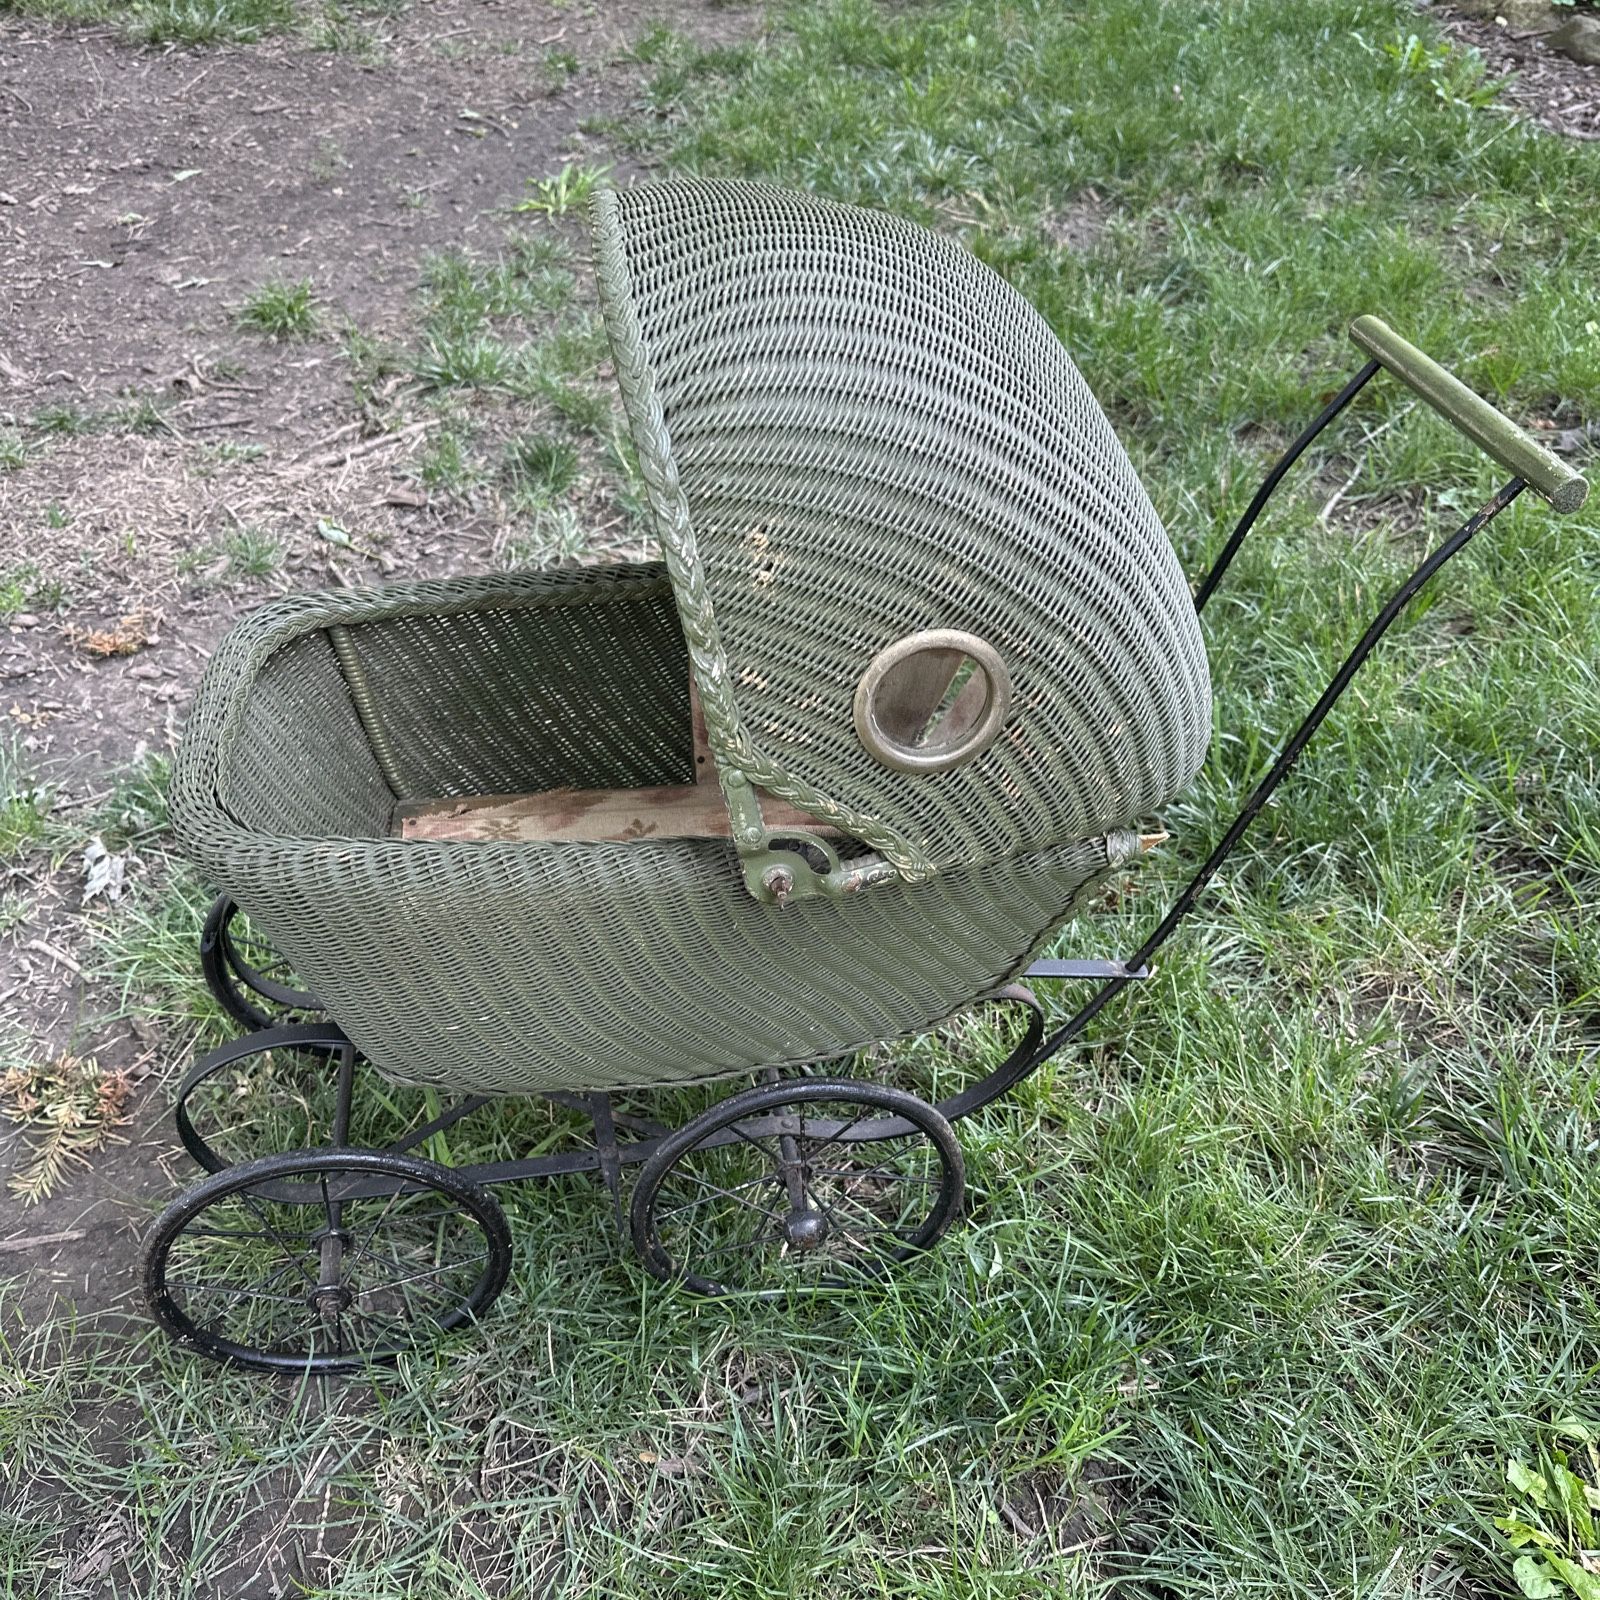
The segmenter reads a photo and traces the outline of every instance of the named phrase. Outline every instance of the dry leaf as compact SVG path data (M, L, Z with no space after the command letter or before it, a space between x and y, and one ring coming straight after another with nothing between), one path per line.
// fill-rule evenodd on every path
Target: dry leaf
M123 616L112 628L92 630L68 628L65 635L71 643L89 655L101 658L130 656L157 640L157 630L160 616L140 611Z

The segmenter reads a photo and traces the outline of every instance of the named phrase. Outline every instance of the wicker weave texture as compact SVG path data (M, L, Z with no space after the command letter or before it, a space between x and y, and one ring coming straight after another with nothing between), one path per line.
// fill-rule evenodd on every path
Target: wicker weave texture
M654 564L289 597L263 608L229 633L204 675L173 776L173 818L184 847L215 882L236 898L375 1065L395 1079L491 1093L632 1086L690 1080L825 1056L925 1028L1011 977L1069 911L1075 896L1133 848L1132 836L1100 838L941 874L928 884L891 884L847 900L764 906L749 896L732 847L717 840L538 845L404 841L388 837L395 800L548 786L676 783L691 777L692 751L683 649L662 567Z
M620 384L677 596L714 747L726 764L881 850L908 878L1097 835L1164 805L1197 771L1209 739L1209 683L1191 595L1155 512L1093 397L1047 324L999 277L959 246L897 218L749 183L683 183L601 193L594 207L596 266ZM907 774L880 765L853 736L851 697L865 667L889 643L922 629L962 629L995 646L1013 676L1013 709L999 740L972 764L939 774Z

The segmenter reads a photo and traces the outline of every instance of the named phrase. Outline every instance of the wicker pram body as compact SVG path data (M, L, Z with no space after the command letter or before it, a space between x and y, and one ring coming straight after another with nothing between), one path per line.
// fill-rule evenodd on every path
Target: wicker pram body
M177 1137L205 1173L155 1220L144 1254L145 1297L155 1319L186 1346L252 1369L300 1374L364 1370L483 1320L512 1277L512 1227L490 1186L595 1173L646 1272L711 1297L862 1287L932 1247L962 1211L967 1169L956 1129L1065 1049L1154 962L1389 629L1438 570L1531 486L1560 513L1583 505L1587 482L1377 317L1357 317L1350 334L1369 358L1276 462L1191 596L1156 514L1101 412L1048 327L997 276L952 243L899 220L753 184L653 185L596 200L594 255L618 382L661 550L661 560L286 597L240 623L206 668L173 776L175 831L220 891L200 931L200 965L218 1006L247 1031L196 1060L173 1097ZM1513 474L1390 595L1157 925L1122 959L1031 959L1106 872L1141 850L1135 825L1189 782L1210 740L1209 684L1197 620L1280 480L1384 368ZM951 1077L910 1062L838 1060L987 1000L1009 1016ZM613 1092L734 1075L754 1078L693 1110ZM1097 985L1055 1026L1021 976ZM443 1093L358 1095L363 1065ZM476 1117L485 1136L454 1147L494 1158L455 1161L443 1136ZM543 1096L509 1114L493 1095Z
M174 776L174 821L193 858L252 918L364 1054L391 1077L490 1094L667 1083L825 1057L925 1028L1010 980L1070 913L1079 895L1138 845L1129 828L1189 781L1209 740L1209 686L1190 594L1153 509L1088 390L1044 322L991 272L953 244L897 220L751 185L652 186L600 200L595 255L619 381L662 546L663 561L284 598L236 627L206 670ZM396 837L406 807L472 796L653 788L717 781L731 816L726 838L655 838L647 816L627 839L455 840ZM864 670L897 640L968 639L1007 681L984 742L932 771L888 760L858 731ZM818 872L762 822L751 800L801 809L829 839ZM712 774L695 771L697 708Z

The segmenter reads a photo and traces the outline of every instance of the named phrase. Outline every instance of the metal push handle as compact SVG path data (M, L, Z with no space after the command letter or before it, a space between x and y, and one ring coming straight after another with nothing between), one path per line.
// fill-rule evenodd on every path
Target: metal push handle
M1589 487L1584 477L1533 440L1521 428L1416 347L1400 337L1378 317L1364 314L1350 323L1349 336L1358 347L1406 385L1490 457L1523 480L1559 513L1574 513L1584 504Z
M1108 967L1121 967L1073 1016L1027 1053L1028 1040L995 1078L1008 1087L1028 1074L1077 1036L1133 979L1147 975L1151 961L1215 876L1389 627L1431 577L1528 487L1534 488L1559 513L1575 512L1587 499L1586 479L1531 440L1516 425L1374 316L1361 316L1352 323L1349 333L1370 359L1287 450L1271 470L1196 593L1196 610L1202 610L1279 482L1312 441L1343 412L1381 368L1390 371L1514 476L1451 536L1423 560L1380 611L1215 848L1138 951L1121 963L1083 963L1099 976ZM1037 972L1040 977L1091 976L1088 970Z

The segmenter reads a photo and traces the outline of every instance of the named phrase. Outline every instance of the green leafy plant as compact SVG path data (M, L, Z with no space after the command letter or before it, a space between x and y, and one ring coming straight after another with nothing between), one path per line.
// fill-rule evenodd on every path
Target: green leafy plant
M1499 95L1499 85L1486 80L1486 62L1476 49L1462 50L1444 39L1430 44L1415 32L1400 34L1374 49L1361 34L1354 35L1362 47L1391 61L1400 77L1423 77L1440 100L1449 105L1479 108L1492 104Z
M611 171L610 166L594 168L566 164L558 174L548 178L528 181L535 194L513 207L516 212L532 212L554 218L563 217L583 204Z
M1495 1523L1517 1554L1512 1573L1527 1600L1559 1600L1568 1595L1580 1600L1600 1600L1600 1549L1596 1549L1596 1515L1600 1510L1600 1427L1571 1416L1553 1423L1553 1433L1578 1445L1587 1480L1573 1471L1574 1452L1555 1446L1541 1451L1532 1467L1515 1457L1507 1465L1506 1480L1516 1495L1511 1511Z
M290 340L308 337L316 330L317 319L312 282L306 279L295 281L274 280L260 286L241 306L235 316L239 326L265 335L276 340Z

